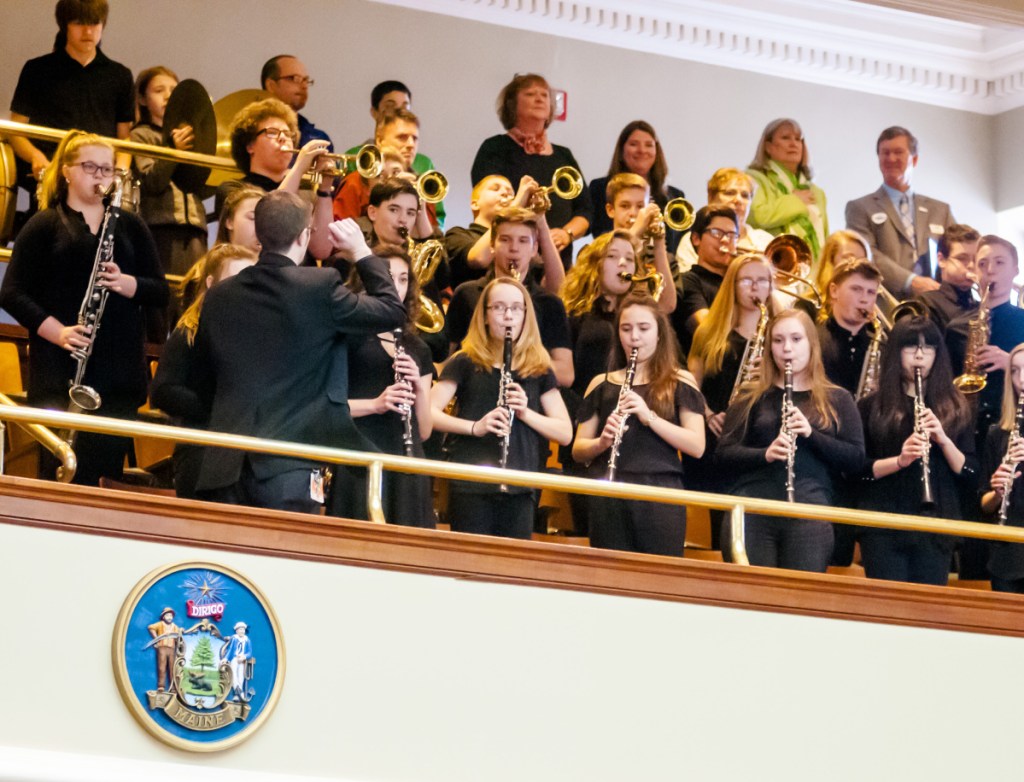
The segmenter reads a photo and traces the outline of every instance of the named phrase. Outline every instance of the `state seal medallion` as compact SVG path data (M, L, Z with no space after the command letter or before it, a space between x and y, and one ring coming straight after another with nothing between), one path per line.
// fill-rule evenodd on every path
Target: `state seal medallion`
M285 655L282 636L274 612L261 592L242 575L221 565L203 562L187 562L158 568L141 580L129 594L118 616L113 635L113 664L119 692L135 718L153 735L176 748L201 752L226 749L248 738L269 716L278 699L283 684Z

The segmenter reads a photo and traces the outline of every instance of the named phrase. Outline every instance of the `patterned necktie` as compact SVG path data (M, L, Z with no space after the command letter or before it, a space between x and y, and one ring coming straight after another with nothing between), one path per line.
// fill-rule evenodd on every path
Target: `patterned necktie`
M913 217L911 213L909 200L905 192L901 197L899 205L899 210L904 227L912 245L916 249L916 235Z

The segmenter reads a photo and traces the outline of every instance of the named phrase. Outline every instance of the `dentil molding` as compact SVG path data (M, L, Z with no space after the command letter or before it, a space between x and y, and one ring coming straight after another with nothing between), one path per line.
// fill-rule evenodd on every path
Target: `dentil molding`
M1024 105L1024 29L958 21L843 0L372 0L381 3L585 41L940 106L993 115Z

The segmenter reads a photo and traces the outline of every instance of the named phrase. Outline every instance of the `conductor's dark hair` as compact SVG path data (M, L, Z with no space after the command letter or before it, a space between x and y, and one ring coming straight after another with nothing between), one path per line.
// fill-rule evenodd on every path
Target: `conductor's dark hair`
M371 93L371 107L377 110L384 96L391 92L402 92L409 96L410 103L412 100L412 95L411 91L403 82L395 80L387 80L377 84L373 89Z
M276 190L263 197L257 204L254 213L256 235L264 251L279 253L283 253L289 249L302 231L309 227L313 210L308 202L297 195L288 191Z

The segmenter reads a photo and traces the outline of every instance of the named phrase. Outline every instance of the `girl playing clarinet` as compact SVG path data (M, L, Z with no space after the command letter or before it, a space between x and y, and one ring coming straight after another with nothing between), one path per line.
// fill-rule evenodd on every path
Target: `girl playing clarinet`
M419 289L408 254L397 246L380 246L374 249L376 255L388 261L397 290L406 307L407 317L406 327L399 332L387 332L352 341L349 347L349 367L359 367L359 371L350 374L349 393L352 416L359 431L384 453L423 457L423 443L431 434L430 392L433 372L430 350L417 334L415 324L419 309ZM384 478L383 499L385 517L389 523L428 528L435 528L430 477L387 471ZM333 491L342 504L339 515L350 518L366 518L365 491ZM361 279L354 270L347 284L352 291L363 291Z
M799 310L786 310L775 317L768 326L766 352L757 382L743 389L728 409L716 455L716 463L733 477L731 494L786 501L790 483L794 502L831 505L841 474L859 471L865 454L861 422L852 395L826 380L816 330L807 314ZM746 547L750 564L808 571L825 572L833 545L833 528L827 522L747 514L746 519ZM783 428L784 379L788 365L792 376L792 406ZM727 518L722 535L728 540L730 523ZM787 468L791 457L793 466L791 482Z
M999 421L988 429L982 461L982 474L987 480L987 485L983 487L981 502L983 512L990 515L999 522L1014 526L1024 526L1024 494L1019 466L1024 460L1024 438L1020 438L1023 416L1021 402L1024 391L1024 344L1019 344L1010 352L1008 377L1012 382L1004 384L1002 411ZM1024 593L1024 545L991 541L988 565L993 591Z
M705 404L690 374L679 367L677 360L678 346L667 318L650 295L634 294L622 301L615 322L617 336L611 364L619 369L594 377L583 403L573 451L575 461L589 464L593 477L611 477L618 481L669 488L683 489L683 470L679 452L698 459L706 446L702 413ZM686 529L686 507L639 501L595 498L590 510L590 540L592 546L627 551L682 556Z
M572 438L570 419L559 392L548 353L542 345L530 297L523 285L509 278L493 279L483 290L460 350L449 360L431 394L434 428L449 433L448 448L451 460L463 463L526 470L536 469L540 448L552 440L564 445ZM449 509L451 530L528 539L532 532L536 492L528 487L452 481ZM511 382L505 383L503 404L498 404L506 370ZM506 339L510 340L508 368L504 359ZM453 398L456 404L453 414L445 411Z
M864 471L865 482L857 487L858 505L862 509L954 519L962 518L962 502L976 494L978 468L974 453L974 435L968 404L962 393L953 385L953 374L940 330L926 317L905 317L895 323L882 359L879 390L858 403L865 431L867 460ZM939 585L946 585L955 538L922 532L865 527L859 531L863 564L867 577ZM918 400L916 376L920 373L923 396Z

